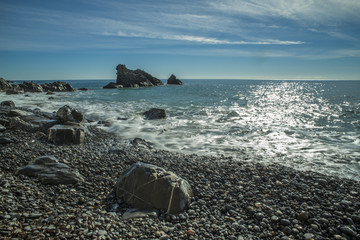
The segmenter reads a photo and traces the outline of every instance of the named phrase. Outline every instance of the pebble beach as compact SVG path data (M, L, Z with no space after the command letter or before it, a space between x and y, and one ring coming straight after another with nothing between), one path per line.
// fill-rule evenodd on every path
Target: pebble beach
M96 126L89 126L85 142L80 145L57 145L48 142L45 134L40 132L32 133L23 130L7 129L0 133L0 137L13 140L9 143L0 145L0 192L0 235L2 239L360 239L360 185L357 181L328 176L313 172L305 172L274 164L261 164L245 155L240 159L199 155L188 155L156 149L146 144L133 144L121 141L113 135L100 129ZM180 214L174 215L161 211L154 211L146 217L126 218L125 214L131 207L115 197L113 189L118 176L125 170L138 161L154 164L171 171L188 181L192 187L194 195L189 209ZM84 177L84 181L74 185L45 185L35 178L16 174L17 169L27 164L38 156L53 156L75 169Z

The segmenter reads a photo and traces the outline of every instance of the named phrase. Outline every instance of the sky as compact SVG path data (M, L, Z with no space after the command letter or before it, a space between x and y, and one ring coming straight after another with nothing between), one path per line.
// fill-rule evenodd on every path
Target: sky
M337 79L360 80L360 0L181 0L60 0L0 0L0 76L8 80L59 80L82 79L116 79L116 64L124 64L130 69L142 69L161 79L165 79L174 74L181 79L307 79L315 80L326 79Z

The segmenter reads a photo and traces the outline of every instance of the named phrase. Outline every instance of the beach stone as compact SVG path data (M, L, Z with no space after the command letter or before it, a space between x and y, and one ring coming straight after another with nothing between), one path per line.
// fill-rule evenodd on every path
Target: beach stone
M81 144L84 142L85 138L85 128L81 126L73 125L55 125L48 129L48 141L57 144Z
M9 144L15 142L11 139L6 137L1 137L0 140L0 145L4 145Z
M181 80L177 79L177 78L176 76L172 74L168 79L167 82L167 84L174 85L183 85L183 82Z
M59 184L74 184L78 182L83 180L83 177L79 174L77 170L73 170L67 165L63 163L59 163L55 157L51 156L41 156L38 157L27 165L18 169L17 174L21 174L26 176L38 178L43 184L48 184L52 185Z
M145 112L143 113L145 114L143 114L147 120L159 119L163 119L166 118L166 113L164 109L161 109L153 108Z
M11 117L9 120L9 127L13 129L19 129L30 132L36 132L41 130L40 126L39 125L30 123L25 121L18 117Z
M6 127L0 124L0 132L2 132L6 130Z
M115 187L116 195L119 198L124 200L128 204L136 208L154 208L164 210L172 214L177 214L183 212L190 204L191 198L193 195L192 189L187 181L168 171L160 167L153 165L140 162L137 162L124 172L121 175Z
M309 213L304 211L300 213L297 218L299 221L303 221L304 222L308 220L309 218Z
M350 236L355 237L357 235L355 231L349 227L348 226L344 226L340 228L341 231L346 234Z
M314 234L310 233L305 233L304 235L304 239L306 240L310 240L314 238Z
M11 110L10 111L8 115L10 117L23 117L33 115L35 115L31 112L17 109L13 109Z
M13 108L15 107L15 103L13 101L9 100L10 101L2 101L0 104L0 106L4 107L8 107Z
M56 115L60 120L63 123L69 123L67 122L76 123L82 123L84 120L84 116L82 113L75 109L67 105L66 105L62 107L57 111Z
M152 148L154 144L141 138L134 138L130 143L134 146L139 147L143 147L151 149Z
M122 215L122 219L125 220L131 219L134 218L146 218L151 217L149 218L154 218L158 217L159 212L155 209L137 209L131 208L133 209L129 209Z

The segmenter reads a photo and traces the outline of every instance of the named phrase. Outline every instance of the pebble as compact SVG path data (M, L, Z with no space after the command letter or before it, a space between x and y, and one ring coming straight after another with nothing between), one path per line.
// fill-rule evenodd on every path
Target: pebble
M309 218L309 213L304 211L300 213L297 218L299 221L303 221L304 222L308 220Z
M314 238L314 234L310 233L305 233L304 235L304 239L306 240L310 240Z
M346 234L350 236L355 237L357 235L356 232L349 227L348 226L344 226L340 228L341 231Z

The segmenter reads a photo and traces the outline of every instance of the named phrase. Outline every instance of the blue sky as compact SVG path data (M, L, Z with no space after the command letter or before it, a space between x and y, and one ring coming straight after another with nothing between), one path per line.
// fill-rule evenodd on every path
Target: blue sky
M360 0L354 0L184 0L180 1L168 0L64 0L60 1L46 0L0 0L0 77L11 80L115 79L116 73L115 68L118 63L126 64L129 69L140 68L159 78L168 78L172 73L181 78L281 79L360 79Z

